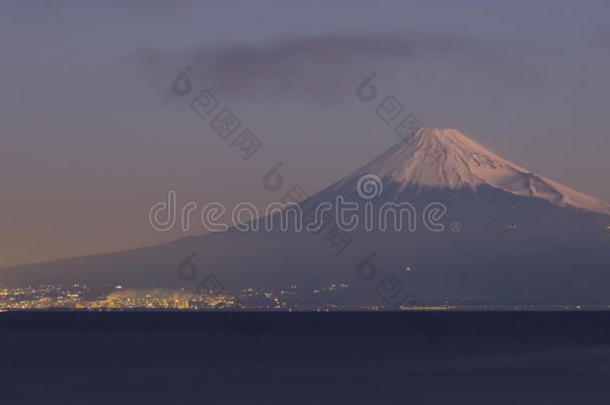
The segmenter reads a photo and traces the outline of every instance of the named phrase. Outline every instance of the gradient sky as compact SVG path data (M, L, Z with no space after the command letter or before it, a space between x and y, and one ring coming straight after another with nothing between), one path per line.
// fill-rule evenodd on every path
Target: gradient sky
M262 176L280 160L287 184L300 184L310 194L344 176L398 142L396 135L375 116L374 107L358 101L353 90L364 76L374 72L381 95L392 94L427 126L455 128L518 164L584 192L610 200L610 133L608 99L610 92L610 4L606 1L519 1L502 4L486 1L192 1L4 1L0 2L0 183L2 190L0 217L0 267L149 245L185 236L181 231L157 233L147 224L150 205L165 198L169 190L177 190L179 203L221 201L229 206L243 200L263 204L279 199L282 193L270 193L261 186ZM262 140L265 146L247 162L188 107L188 100L175 98L170 90L171 80L189 65L195 90L208 88ZM192 233L203 232L196 225Z

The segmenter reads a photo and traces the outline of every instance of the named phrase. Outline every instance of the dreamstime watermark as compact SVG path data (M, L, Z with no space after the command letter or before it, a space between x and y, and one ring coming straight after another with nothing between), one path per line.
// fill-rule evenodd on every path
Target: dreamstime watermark
M371 200L380 196L383 192L383 184L381 178L373 174L368 174L360 177L357 184L357 190L358 194L362 199L367 200Z
M422 224L430 232L443 232L448 228L443 221L448 211L446 205L440 202L429 202L421 211L410 202L393 202L376 203L372 201L381 196L383 189L383 183L377 175L367 174L359 178L355 189L361 201L347 201L343 195L337 195L333 201L323 201L304 212L304 205L291 202L274 202L267 205L264 210L260 210L254 203L242 201L230 208L219 202L211 202L204 205L198 214L204 230L211 232L224 232L233 229L243 232L258 232L262 230L269 232L276 230L283 232L318 232L328 224L328 219L333 217L337 229L344 232L351 232L361 228L364 232L407 231L414 234ZM180 228L183 232L190 232L192 223L192 217L198 209L197 202L187 202L178 213L176 192L172 190L168 192L167 200L153 204L148 217L150 226L157 231L164 232L175 230L178 220ZM461 232L461 223L453 222L448 227L453 232Z

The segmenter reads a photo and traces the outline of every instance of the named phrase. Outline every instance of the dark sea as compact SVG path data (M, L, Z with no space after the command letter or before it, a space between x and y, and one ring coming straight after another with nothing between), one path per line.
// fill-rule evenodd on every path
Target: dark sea
M431 336L405 313L246 313L142 312L24 312L0 314L0 404L106 404L404 404L528 404L543 405L610 404L610 312L446 312L433 314L444 324L443 334Z

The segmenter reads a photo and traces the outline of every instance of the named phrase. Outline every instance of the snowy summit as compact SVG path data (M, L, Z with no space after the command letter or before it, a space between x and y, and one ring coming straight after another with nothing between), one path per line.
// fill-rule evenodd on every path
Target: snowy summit
M610 204L597 198L584 194L525 169L501 157L454 129L440 129L424 128L408 140L398 144L359 170L355 175L358 176L367 173L375 174L386 182L396 184L401 191L412 187L438 189L456 189L469 188L476 191L479 187L488 186L521 196L545 199L560 207L574 208L604 214L610 214Z

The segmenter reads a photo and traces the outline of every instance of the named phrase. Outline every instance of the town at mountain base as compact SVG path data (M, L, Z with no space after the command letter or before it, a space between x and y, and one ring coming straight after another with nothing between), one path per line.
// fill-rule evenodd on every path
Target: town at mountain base
M272 231L247 232L231 229L225 232L185 238L163 245L117 253L69 259L49 263L21 266L0 270L0 283L4 285L26 285L46 283L84 283L97 292L120 285L136 289L162 288L197 290L211 274L229 291L280 289L296 285L300 290L315 291L334 285L346 286L336 304L345 308L400 307L405 296L415 305L610 305L610 205L600 199L586 195L522 168L488 150L455 130L423 129L410 139L403 141L366 165L305 201L301 205L335 201L339 195L347 201L362 201L357 182L364 176L373 175L381 180L383 191L370 202L376 209L387 203L410 202L420 215L430 203L440 203L448 209L441 220L442 230L431 230L421 224L414 230L377 230L370 232L360 228L347 232L349 243L338 244L336 236L323 229L318 232ZM177 269L184 260L193 260L194 277L182 277Z

